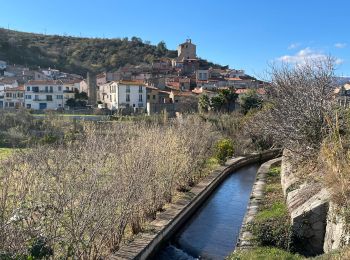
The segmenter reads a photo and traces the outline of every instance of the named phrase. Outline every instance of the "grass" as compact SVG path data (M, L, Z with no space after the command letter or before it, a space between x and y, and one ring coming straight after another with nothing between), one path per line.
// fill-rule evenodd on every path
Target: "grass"
M263 210L257 214L256 219L258 221L262 221L267 220L273 218L278 218L285 217L288 212L287 208L284 202L277 201L272 204L271 207L267 208L268 209Z
M256 248L251 250L247 250L237 251L230 255L227 259L230 260L264 260L262 259L271 260L298 260L303 259L305 258L301 256L296 254L293 254L284 250L276 248L268 247L258 247Z
M285 202L280 181L280 167L276 167L271 169L270 169L266 176L266 185L264 189L264 196L259 207L258 213L253 221L249 226L257 246L269 247L273 247L285 250L291 250L291 233L288 209Z
M0 160L3 159L4 159L10 156L15 150L16 149L10 148L0 148Z
M281 167L275 167L270 169L267 175L265 190L265 196L263 199L262 204L256 217L256 220L260 222L263 221L274 218L284 218L288 216L288 210L284 198L280 181L280 175Z

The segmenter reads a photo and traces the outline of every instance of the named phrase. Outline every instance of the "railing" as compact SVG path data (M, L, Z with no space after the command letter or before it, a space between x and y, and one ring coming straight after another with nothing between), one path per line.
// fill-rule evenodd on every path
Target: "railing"
M53 99L41 98L34 98L33 101L53 101Z

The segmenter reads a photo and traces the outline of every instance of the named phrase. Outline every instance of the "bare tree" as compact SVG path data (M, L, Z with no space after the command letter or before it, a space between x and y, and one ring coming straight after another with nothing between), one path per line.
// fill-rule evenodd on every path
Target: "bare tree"
M275 142L282 146L298 153L304 156L312 154L319 149L322 141L327 131L327 125L326 118L330 116L332 112L332 96L334 73L334 61L331 57L326 59L307 60L302 64L295 65L285 64L278 66L273 66L271 70L271 83L267 90L267 94L268 102L263 110L252 117L251 123L246 130L253 134L259 133L263 136L272 136Z

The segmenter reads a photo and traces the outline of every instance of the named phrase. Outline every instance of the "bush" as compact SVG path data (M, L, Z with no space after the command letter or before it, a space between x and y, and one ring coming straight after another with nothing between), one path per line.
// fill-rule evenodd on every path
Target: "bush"
M285 214L284 206L279 203L274 203L270 211L264 211L259 214L256 219L253 223L251 227L252 231L261 246L271 246L276 247L287 250L290 250L291 242L292 241L291 236L291 227L288 221L285 221L289 218Z
M232 140L228 139L222 139L218 141L215 146L215 156L218 160L220 163L224 163L227 158L233 156L234 152L234 149Z

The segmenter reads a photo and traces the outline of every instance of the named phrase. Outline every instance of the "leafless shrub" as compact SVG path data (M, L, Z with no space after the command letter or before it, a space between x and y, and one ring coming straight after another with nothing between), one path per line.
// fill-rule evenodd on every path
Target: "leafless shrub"
M328 130L325 118L331 115L332 111L332 92L334 72L334 62L332 58L326 59L306 60L305 63L296 66L286 65L272 67L271 76L271 86L267 88L267 95L269 103L265 105L265 109L254 116L252 120L251 131L266 136L272 136L274 141L284 147L293 151L302 156L308 156L316 153L319 149L322 141Z
M170 201L175 191L185 189L196 181L201 168L205 160L210 154L216 135L211 125L196 117L186 117L180 121L176 121L163 126L131 122L104 124L84 123L82 134L78 140L72 140L63 144L40 146L20 153L2 162L0 168L0 251L16 257L28 254L28 249L40 238L45 238L46 244L52 249L53 258L98 259L117 249L129 230L134 234L141 231L145 221L153 219L157 211Z

